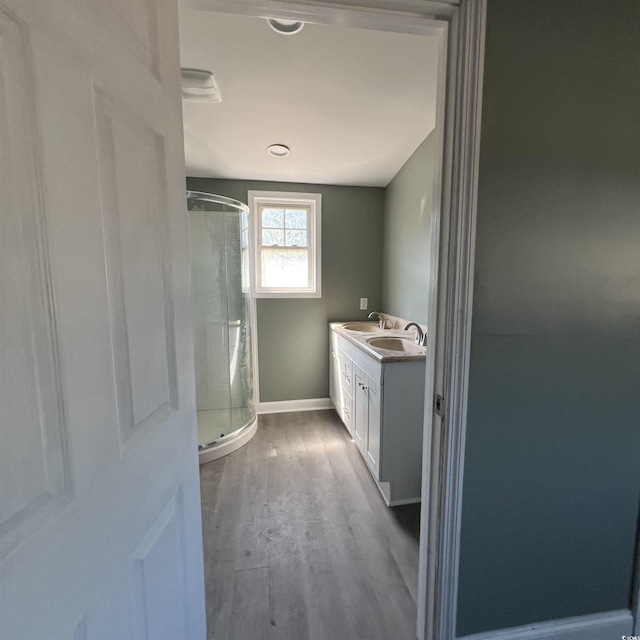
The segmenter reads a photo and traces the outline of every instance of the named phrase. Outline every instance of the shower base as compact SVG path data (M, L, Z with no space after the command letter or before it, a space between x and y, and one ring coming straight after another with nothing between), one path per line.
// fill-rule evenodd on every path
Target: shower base
M257 427L257 419L255 415L251 421L247 423L247 408L242 409L205 410L197 412L198 430L198 442L210 444L199 444L199 460L201 464L217 459L236 450L248 442L255 434Z

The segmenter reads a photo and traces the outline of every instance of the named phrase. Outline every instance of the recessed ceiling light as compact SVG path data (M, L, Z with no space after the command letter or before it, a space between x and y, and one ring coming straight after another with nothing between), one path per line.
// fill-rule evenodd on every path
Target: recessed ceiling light
M288 35L299 33L304 26L304 22L292 20L271 18L267 18L267 22L272 29L278 33Z
M182 88L183 99L204 102L221 103L221 93L213 75L210 71L197 69L185 68L181 68Z
M274 157L281 158L286 157L290 155L290 150L287 146L280 144L273 144L266 148L269 154Z

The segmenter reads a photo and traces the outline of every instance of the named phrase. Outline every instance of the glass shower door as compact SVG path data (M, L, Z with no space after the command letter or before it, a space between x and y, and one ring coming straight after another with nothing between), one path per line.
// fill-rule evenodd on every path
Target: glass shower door
M195 197L188 197L192 263L192 288L194 327L194 346L199 444L200 448L206 448L232 436L254 420L251 348L251 313L249 292L243 290L242 243L242 232L247 213L236 205L227 203L217 196Z

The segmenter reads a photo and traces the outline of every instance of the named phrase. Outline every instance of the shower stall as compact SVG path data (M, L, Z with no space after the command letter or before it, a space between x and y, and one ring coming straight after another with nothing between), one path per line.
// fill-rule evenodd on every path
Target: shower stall
M207 193L188 191L187 196L190 233L196 393L200 463L216 459L242 446L255 434L257 424L253 395L253 370L251 340L252 319L248 261L248 206L238 201Z

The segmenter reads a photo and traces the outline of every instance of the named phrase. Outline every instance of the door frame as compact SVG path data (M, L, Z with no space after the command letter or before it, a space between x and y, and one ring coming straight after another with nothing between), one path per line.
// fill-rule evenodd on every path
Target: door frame
M635 557L634 571L632 588L631 605L631 614L634 620L633 627L633 634L636 636L640 635L640 509L639 507L638 524Z
M439 90L437 112L442 160L434 178L434 211L432 217L432 258L429 288L429 350L427 358L425 416L423 452L422 520L417 611L417 635L422 640L454 640L457 610L458 562L466 420L475 245L477 192L486 10L487 0L344 0L333 2L313 0L182 0L182 7L230 14L300 20L304 22L439 36L445 60L443 90ZM444 399L445 411L435 412L435 393Z

